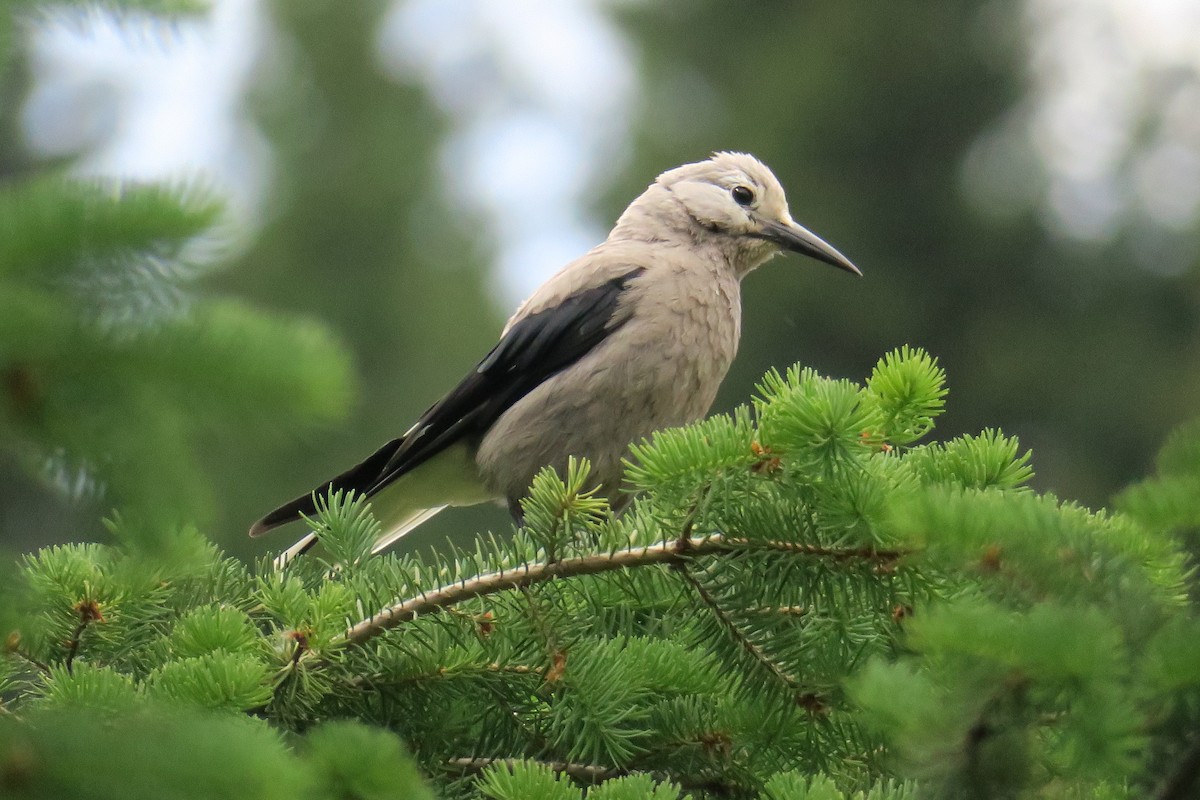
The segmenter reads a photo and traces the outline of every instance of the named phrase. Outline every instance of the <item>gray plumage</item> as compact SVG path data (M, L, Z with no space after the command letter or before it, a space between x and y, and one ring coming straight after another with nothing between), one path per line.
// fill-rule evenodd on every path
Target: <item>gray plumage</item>
M737 350L741 324L740 279L783 249L796 251L859 275L852 262L791 219L782 187L767 166L745 153L716 153L711 159L666 171L625 209L605 242L569 264L536 290L510 318L497 345L459 385L421 416L416 425L357 466L321 485L315 492L348 488L367 495L386 532L376 549L382 549L446 506L503 500L519 519L519 505L536 473L547 464L563 471L569 455L588 457L595 482L617 508L625 503L619 489L627 446L659 429L698 420L708 411ZM254 536L315 511L311 492L273 511L250 529ZM316 542L310 535L280 556L284 562Z

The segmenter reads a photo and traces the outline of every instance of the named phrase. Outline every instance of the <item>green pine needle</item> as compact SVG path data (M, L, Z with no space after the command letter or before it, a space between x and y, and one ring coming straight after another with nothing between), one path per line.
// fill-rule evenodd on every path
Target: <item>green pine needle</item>
M742 406L731 415L715 415L685 428L670 428L655 433L646 441L630 445L631 458L626 461L626 479L637 490L693 490L719 473L746 469L759 460L752 448L754 433L748 410Z
M313 493L317 514L315 518L304 517L311 529L316 532L329 554L329 563L339 569L353 570L370 557L372 549L382 534L382 527L371 513L369 500L364 495L337 490L328 495L321 492Z
M509 764L496 764L485 770L479 782L479 789L483 795L494 800L581 800L581 794L566 777L556 772L548 765L525 761L517 761Z
M985 489L990 488L1010 489L1020 487L1033 477L1030 451L1020 452L1019 442L1013 437L1007 437L993 429L986 429L978 435L965 435L944 443L939 443L916 449L907 454L906 463L914 469L924 482L931 484L956 484L965 488Z
M179 658L156 669L147 677L146 685L150 696L165 698L194 707L217 709L248 710L266 705L272 699L272 683L270 679L270 669L264 660L247 653L218 650L201 656Z
M196 608L184 614L172 630L169 639L171 653L180 658L198 657L219 651L232 652L251 650L260 643L260 635L249 616L239 609L227 606L209 605Z
M593 539L599 535L600 528L609 511L608 499L597 495L599 488L589 481L590 465L586 459L568 458L566 477L560 477L553 468L544 468L535 476L527 496L521 502L527 532L548 554L561 554L566 545L584 535Z
M862 389L849 381L824 378L811 369L794 366L783 377L772 370L757 387L760 397L754 400L761 447L790 461L799 469L827 475L852 464L868 452L868 445L882 422L878 410L868 403Z
M880 412L880 434L893 444L907 445L925 436L933 429L935 419L943 412L947 390L945 386L946 377L936 360L921 349L905 346L886 354L877 364L867 382L867 393Z

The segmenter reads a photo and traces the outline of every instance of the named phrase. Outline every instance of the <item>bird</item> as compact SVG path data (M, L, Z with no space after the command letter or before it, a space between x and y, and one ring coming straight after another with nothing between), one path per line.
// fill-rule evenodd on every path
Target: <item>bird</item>
M530 295L508 320L497 343L459 383L421 415L402 436L392 439L358 464L265 515L249 529L253 537L316 512L319 494L351 491L367 498L383 532L372 551L380 552L444 508L496 501L506 504L518 526L522 523L521 503L538 471L550 465L563 475L570 456L589 460L591 483L618 513L631 498L620 490L627 448L658 430L697 421L708 412L737 351L741 325L740 280L784 250L798 253L861 277L861 271L840 252L791 218L783 187L769 168L751 154L724 151L663 172L624 210L604 242L563 267ZM309 533L275 560L283 565L316 544L316 533Z

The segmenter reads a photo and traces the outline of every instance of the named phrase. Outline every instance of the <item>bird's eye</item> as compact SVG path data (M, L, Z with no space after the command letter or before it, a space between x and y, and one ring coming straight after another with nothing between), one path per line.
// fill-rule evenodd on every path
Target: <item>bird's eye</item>
M744 186L739 185L731 188L731 194L736 203L742 206L750 206L754 201L754 192L750 189Z

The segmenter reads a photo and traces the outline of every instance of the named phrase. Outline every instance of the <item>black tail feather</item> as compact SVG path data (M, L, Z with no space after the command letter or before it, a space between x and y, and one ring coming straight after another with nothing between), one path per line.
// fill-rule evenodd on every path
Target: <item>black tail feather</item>
M365 460L308 493L294 499L272 511L251 526L249 536L258 537L275 528L299 519L303 515L310 516L316 513L315 496L339 491L352 491L363 494L370 494L369 490L376 484L385 466L400 446L402 439L395 439L388 442Z

